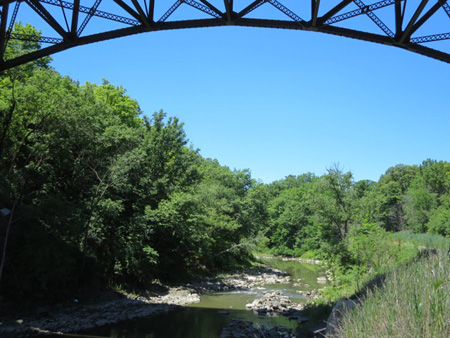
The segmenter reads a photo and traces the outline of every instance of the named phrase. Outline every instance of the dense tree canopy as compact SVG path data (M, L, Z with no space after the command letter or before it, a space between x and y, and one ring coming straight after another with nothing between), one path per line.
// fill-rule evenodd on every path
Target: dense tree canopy
M136 101L126 94L126 90L105 80L99 85L89 83L81 85L51 69L48 58L0 74L0 210L0 234L3 251L0 273L1 294L18 299L61 297L81 287L120 282L146 283L156 278L174 280L225 269L245 263L258 243L264 243L273 253L291 255L312 255L367 266L371 240L384 237L387 231L409 230L450 236L450 162L427 160L418 166L398 165L388 169L378 182L366 181L355 182L352 174L334 165L321 178L310 173L286 178L269 184L256 183L248 170L231 170L214 160L203 158L189 143L181 122L161 111L149 116L144 115ZM19 54L25 49L34 50L40 48L38 43L11 43L7 52ZM18 25L15 29L31 34L40 34L31 27Z

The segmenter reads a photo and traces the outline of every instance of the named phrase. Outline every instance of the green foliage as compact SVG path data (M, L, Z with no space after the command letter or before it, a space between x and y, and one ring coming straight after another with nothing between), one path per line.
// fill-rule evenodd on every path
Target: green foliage
M217 170L222 171L222 175L226 175L229 180L222 180L223 177L210 177L205 179L188 192L174 192L169 199L161 202L157 209L147 210L148 217L155 224L154 237L159 240L153 244L159 254L159 267L166 278L179 278L191 273L221 269L226 269L232 266L243 257L248 256L248 252L251 248L251 240L249 236L254 232L253 227L247 223L248 204L239 195L243 187L239 184L241 178L238 172L234 173L216 163L205 162L206 166L213 166L210 172ZM234 179L235 183L230 184ZM176 270L177 275L173 275Z
M277 197L273 198L268 204L268 222L265 228L265 235L269 240L268 246L276 254L292 255L299 256L309 250L313 250L318 248L320 242L316 232L315 220L312 216L311 206L309 200L313 183L316 179L308 175L300 177L295 180L295 184L292 184L293 178L288 176L287 180L292 182L287 184L282 181L275 182L275 186L285 186L290 187L285 190L280 190ZM269 187L270 191L274 187Z
M398 165L388 169L378 182L366 181L355 182L351 172L344 172L336 165L320 178L310 173L285 178L267 185L255 182L249 170L232 170L214 160L203 158L190 146L182 124L176 117L169 117L162 111L143 117L138 103L126 94L126 90L105 80L99 85L88 83L82 86L48 67L50 59L46 58L4 73L0 77L0 208L15 208L1 285L4 295L21 298L46 298L59 283L67 292L106 281L112 283L147 283L155 278L174 279L231 268L247 262L255 247L279 254L327 259L335 275L334 292L356 288L368 278L390 266L409 261L418 251L403 242L404 234L392 238L388 231L410 230L450 236L450 162L427 160L418 166ZM35 51L41 47L38 42L8 42L6 57ZM32 27L19 24L15 27L17 34L41 35ZM434 246L441 237L428 234L416 239L421 243L431 238ZM6 237L5 226L1 225L0 236ZM440 240L441 248L449 248Z
M15 69L15 73L3 75L0 90L1 125L0 140L0 208L16 206L1 286L3 295L18 299L50 299L49 293L58 298L83 286L91 286L102 281L125 283L146 283L155 278L179 279L194 273L224 269L246 262L255 246L260 224L266 223L266 193L262 184L257 187L248 170L231 170L214 161L204 159L193 149L186 146L188 142L182 125L176 117L167 117L162 111L141 119L139 104L127 95L125 89L104 81L101 85L89 84L81 86L40 63ZM10 45L9 53L39 48L38 44ZM18 31L32 29L19 26ZM56 289L64 290L62 295Z
M29 39L25 41L23 40L12 39L8 41L8 45L5 51L4 56L5 60L14 58L39 50L41 47L41 43L37 41L39 41L39 37L41 37L41 31L36 30L34 27L29 24L24 25L20 22L16 22L14 26L14 34L33 37L37 39ZM44 57L20 67L17 69L9 71L9 74L18 74L25 71L28 72L37 67L47 67L51 61L51 57Z
M374 224L365 224L352 228L350 235L347 237L348 245L348 249L351 254L354 261L357 265L368 271L371 268L379 269L383 265L387 265L389 261L387 257L383 257L387 252L386 242L387 232L382 228Z
M314 186L315 190L310 197L314 211L319 223L326 227L324 230L338 240L343 240L350 229L350 225L355 212L355 196L353 188L354 184L352 172L343 173L337 166L328 169L328 173L322 177L320 181Z
M419 172L418 166L410 166L401 164L390 168L386 172L380 179L378 183L377 192L373 197L376 210L375 220L382 226L391 231L397 231L404 230L407 226L406 218L404 208L404 196L409 188L411 183Z
M429 221L426 226L426 227L430 233L437 234L444 236L450 237L450 209L447 207L441 206L434 210L430 217Z
M419 176L413 181L404 198L405 202L405 215L409 228L416 232L426 232L426 225L429 220L431 210L436 209L436 198L435 194L430 193L423 179Z
M94 97L104 105L111 109L111 114L120 117L121 122L131 127L138 127L143 124L139 116L142 112L137 102L126 94L126 90L121 86L116 87L104 78L102 84L98 85L90 83L86 83L84 90L93 92Z
M448 162L426 160L419 166L398 165L388 169L378 182L364 181L354 182L351 173L345 173L337 167L330 168L323 177L291 176L267 186L268 196L268 222L264 229L268 247L272 253L279 254L300 256L306 252L312 252L314 257L324 259L330 267L334 276L333 286L324 291L327 299L335 299L345 294L352 295L368 280L394 266L398 266L414 259L420 253L414 244L403 242L392 236L387 230L396 231L403 229L410 229L416 232L431 232L447 235L450 200L448 192Z

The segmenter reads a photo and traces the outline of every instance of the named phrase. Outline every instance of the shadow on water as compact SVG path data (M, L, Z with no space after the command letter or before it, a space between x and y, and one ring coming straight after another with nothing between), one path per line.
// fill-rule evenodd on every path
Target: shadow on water
M82 332L82 335L122 338L164 338L168 337L175 338L207 338L220 337L223 328L234 319L239 319L245 321L252 321L255 327L262 326L271 327L281 325L285 327L290 328L295 332L299 323L282 316L273 317L269 316L258 316L251 311L243 310L226 310L226 314L222 314L221 310L206 308L197 308L191 307L173 311L168 314L164 314L132 321L118 323L111 327L99 328Z
M324 267L293 261L283 261L279 259L263 259L269 267L281 270L291 276L291 282L266 285L262 287L255 287L249 290L243 291L213 292L202 295L200 303L194 304L168 312L134 320L126 321L103 327L79 332L80 336L87 336L125 338L164 338L168 337L175 338L209 338L220 337L223 328L233 320L237 319L252 322L255 327L261 326L269 327L280 326L291 329L300 336L304 326L312 323L302 324L295 320L282 316L259 315L251 310L247 310L245 305L263 296L264 292L271 291L280 291L294 302L302 303L306 301L306 297L298 293L299 289L305 291L321 288L325 285L317 283L317 277L325 275Z

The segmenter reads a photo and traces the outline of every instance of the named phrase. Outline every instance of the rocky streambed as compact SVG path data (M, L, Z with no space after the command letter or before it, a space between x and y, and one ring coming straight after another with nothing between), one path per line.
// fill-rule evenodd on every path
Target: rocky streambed
M293 274L274 267L267 267L238 272L218 278L208 278L202 281L173 287L159 287L152 291L141 292L137 295L114 293L110 292L107 296L97 297L90 300L74 299L68 304L62 304L48 308L41 308L26 316L2 315L0 322L0 337L26 337L41 334L59 334L75 332L84 332L88 330L89 334L97 334L96 327L103 336L107 336L109 331L125 323L129 327L138 327L135 320L151 321L155 317L158 322L163 321L187 330L192 321L185 306L197 306L194 312L199 316L203 316L208 309L208 316L215 317L207 325L215 325L216 334L206 333L200 328L192 327L193 333L183 332L182 337L238 337L247 332L247 336L282 337L290 337L295 326L285 327L274 322L267 322L267 325L255 323L257 318L280 316L286 318L288 323L294 322L299 323L307 319L300 313L307 296L295 292L309 292L311 296L317 296L317 284L311 287L312 281L317 282L317 275L316 271L306 281ZM207 299L208 295L220 299L234 296L226 307L221 300L215 310L209 311L208 306L203 299ZM146 333L156 323L152 322L143 329ZM170 337L178 334L166 334L155 335L155 337ZM244 299L250 300L237 306ZM170 313L180 313L177 317ZM178 323L176 318L184 318ZM120 336L126 337L123 331ZM297 297L303 297L301 302ZM254 312L256 317L251 317Z
M220 278L208 278L201 282L187 284L186 286L195 290L199 293L212 292L219 292L237 290L247 290L265 285L274 284L285 284L290 282L291 278L289 274L280 270L272 268L256 268L254 269L250 269L232 274L224 276Z
M289 297L284 295L281 291L268 291L264 293L263 298L256 299L251 303L246 304L246 308L251 309L260 315L262 314L279 315L287 316L292 320L298 320L302 321L300 318L303 318L303 321L307 321L308 319L302 315L302 311L304 308L304 304L298 303L293 302Z
M109 292L101 295L102 300L94 299L82 301L75 298L71 304L60 304L50 307L40 308L25 316L11 315L3 315L0 321L0 337L26 337L43 334L61 334L71 332L78 332L92 328L113 324L119 321L131 320L170 312L184 305L200 301L200 296L192 290L184 287L175 287L163 292L154 293L150 295L129 295Z
M273 327L269 327L262 325L255 325L255 323L238 319L233 319L229 324L225 326L221 333L220 338L246 338L250 337L255 338L292 338L296 336L291 329L277 326Z

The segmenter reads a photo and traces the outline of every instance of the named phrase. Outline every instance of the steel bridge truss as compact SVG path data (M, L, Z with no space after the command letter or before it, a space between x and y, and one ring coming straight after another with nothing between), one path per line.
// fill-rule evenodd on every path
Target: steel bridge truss
M0 71L5 70L74 47L110 39L148 32L189 28L228 26L262 27L320 32L398 47L439 60L450 63L450 42L450 0L384 0L373 3L366 3L361 0L154 0L75 0L71 1L53 0L26 0L16 1L0 0ZM5 51L9 43L15 40L39 42L42 48L11 59L5 59ZM35 26L44 33L40 36L21 34L14 31L14 24L20 20L23 23L38 23L44 27Z

